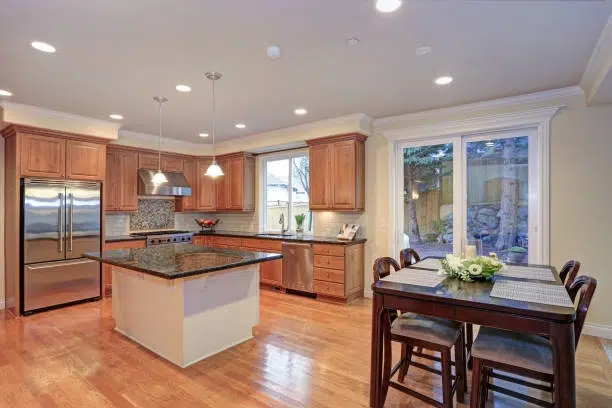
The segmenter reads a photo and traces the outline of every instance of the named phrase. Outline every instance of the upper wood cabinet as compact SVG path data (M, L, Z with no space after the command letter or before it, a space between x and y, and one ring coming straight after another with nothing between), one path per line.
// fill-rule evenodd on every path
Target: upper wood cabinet
M361 211L365 210L365 144L366 136L359 134L347 134L311 140L308 141L310 162L309 168L311 189L310 194L310 210L317 210Z
M214 179L205 175L206 170L212 162L212 159L201 159L197 161L197 188L196 203L195 203L197 210L208 211L215 211L216 207L216 183Z
M108 211L137 211L137 187L138 153L131 150L123 150L119 148L109 148L106 157L106 174L104 208Z
M184 172L184 162L183 158L177 157L176 156L162 155L161 158L161 167L163 171L174 172Z
M23 133L20 134L21 140L21 176L27 176L38 177L61 178L65 178L66 163L65 159L66 155L66 139Z
M106 146L101 144L72 140L68 140L66 150L66 177L71 179L86 180L104 180L106 161Z
M53 178L67 178L77 180L103 180L105 175L106 159L105 154L106 148L105 144L44 135L40 134L18 133L21 140L21 156L20 172L22 176Z
M157 170L159 167L159 159L158 154L150 153L138 153L138 169L148 169Z
M217 161L225 175L216 179L216 211L254 211L255 205L255 159L251 154L245 153L237 153L218 157Z

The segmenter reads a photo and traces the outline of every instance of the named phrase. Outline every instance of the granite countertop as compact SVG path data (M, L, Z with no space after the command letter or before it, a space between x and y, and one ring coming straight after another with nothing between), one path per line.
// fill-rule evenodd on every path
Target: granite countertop
M145 240L145 237L141 236L125 235L119 235L115 236L105 236L105 241L106 243L115 242L130 241Z
M187 244L167 244L135 249L114 250L101 252L92 252L83 254L84 257L127 269L133 270L167 279L175 279L198 275L282 258L282 254L273 254L260 252L213 248Z
M341 240L333 236L302 235L303 236L291 235L284 236L276 235L262 235L258 233L231 231L224 231L221 230L213 232L198 232L194 233L194 236L219 236L238 237L260 239L264 239L312 243L322 243L329 244L348 245L357 244L366 242L366 239L358 237L351 241Z

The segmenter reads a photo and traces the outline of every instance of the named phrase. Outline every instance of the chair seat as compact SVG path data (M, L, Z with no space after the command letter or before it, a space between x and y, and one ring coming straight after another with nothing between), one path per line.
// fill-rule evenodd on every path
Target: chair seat
M548 339L536 335L519 333L487 327L481 327L478 335L472 346L472 357L523 368L540 373L553 375L553 361L552 348Z
M450 348L453 346L457 339L461 334L462 323L440 318L429 317L411 313L404 313L391 324L391 332L392 336L402 337L419 340Z

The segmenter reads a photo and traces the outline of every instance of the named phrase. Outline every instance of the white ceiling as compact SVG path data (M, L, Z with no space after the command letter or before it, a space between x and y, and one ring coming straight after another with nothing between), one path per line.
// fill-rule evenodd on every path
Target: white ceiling
M221 140L358 112L380 117L578 84L600 33L612 9L609 1L511 1L407 0L398 12L387 16L377 13L371 0L175 0L52 0L0 0L0 88L14 92L10 100L104 120L113 112L124 114L123 127L128 130L157 134L157 112L151 96L162 94L170 99L165 108L165 135L188 141L207 141L196 134L209 130L211 119L210 86L203 74L209 70L219 70L225 77L217 84L218 132ZM34 40L49 42L57 48L57 54L43 54L28 46ZM269 44L279 44L284 54L278 61L270 61L264 52ZM436 87L431 80L442 74L455 76L455 82L447 87ZM175 84L191 84L193 91L187 94L174 91ZM423 56L415 55L416 47L430 45L434 52ZM300 118L292 114L295 107L306 107L310 113ZM359 37L362 43L352 47L345 44L348 37ZM238 131L233 125L242 120L248 129Z

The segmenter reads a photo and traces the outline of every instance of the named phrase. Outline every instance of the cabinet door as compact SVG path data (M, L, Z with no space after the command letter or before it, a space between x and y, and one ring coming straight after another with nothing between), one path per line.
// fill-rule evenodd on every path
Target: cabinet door
M136 152L126 151L122 151L118 153L119 169L119 209L123 211L137 211L138 207L137 190L137 167L138 155Z
M177 198L177 202L176 211L191 211L196 209L198 189L197 174L197 164L195 160L185 160L183 164L183 173L187 181L191 188L191 196L181 197Z
M229 209L229 185L231 177L231 170L228 159L222 159L217 161L217 162L223 171L225 175L219 177L215 180L216 194L216 209L221 210L225 210Z
M106 146L102 144L72 140L68 140L66 150L66 177L71 179L82 180L103 180L105 175L106 155Z
M279 286L283 286L282 275L282 259L277 259L279 260L268 261L260 263L260 281L272 285Z
M60 178L65 178L65 167L66 140L57 138L26 134L21 134L22 145L21 150L21 175L26 176Z
M310 194L310 209L314 210L329 209L332 207L331 193L332 187L332 172L331 168L332 148L331 144L317 145L311 146L309 150Z
M242 210L244 207L244 163L245 159L242 157L236 157L228 160L229 176L229 209Z
M168 156L162 155L162 159L161 166L163 171L176 172L184 172L184 160L178 157Z
M118 152L112 151L108 151L106 155L106 174L104 184L104 195L103 199L104 203L104 209L107 211L114 211L119 209L120 168L119 161Z
M212 162L212 160L198 160L197 165L197 177L196 202L195 204L198 210L209 211L214 211L216 208L216 180L210 177L205 175L206 170Z
M146 169L150 169L157 170L158 168L158 156L157 154L147 153L139 153L138 156L138 168Z
M332 159L332 172L333 184L332 205L334 209L344 209L351 210L356 208L356 142L352 140L337 142L333 144Z

